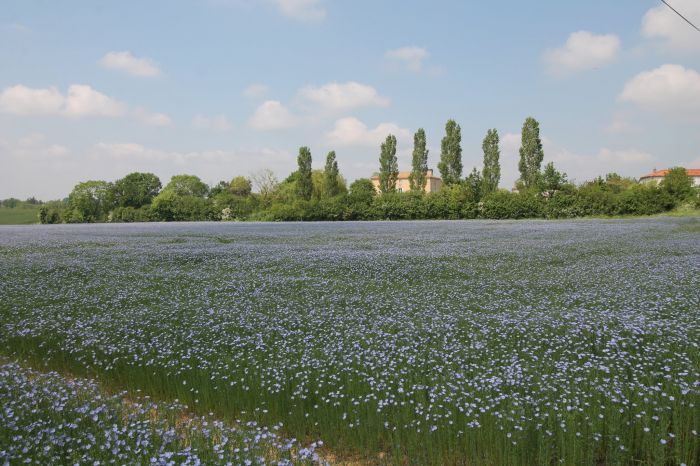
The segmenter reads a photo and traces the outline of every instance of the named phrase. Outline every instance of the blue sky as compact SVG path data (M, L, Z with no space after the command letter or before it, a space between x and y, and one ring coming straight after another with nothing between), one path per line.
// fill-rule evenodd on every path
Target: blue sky
M656 0L502 2L438 1L237 0L120 2L8 0L0 13L0 197L61 198L78 182L90 179L114 180L132 171L154 171L165 184L173 174L192 173L209 183L270 168L282 179L295 168L298 146L310 145L317 169L322 167L327 151L336 149L341 172L348 180L371 175L377 168L380 141L390 132L397 134L400 169L409 170L413 132L421 126L427 131L431 167L437 166L445 121L453 117L461 126L465 173L481 165L481 142L488 128L497 128L501 136L503 187L511 187L517 176L517 153L521 124L528 115L540 120L546 162L551 161L578 182L612 171L637 177L655 168L679 165L700 168L700 35ZM699 0L668 0L679 10L700 24Z

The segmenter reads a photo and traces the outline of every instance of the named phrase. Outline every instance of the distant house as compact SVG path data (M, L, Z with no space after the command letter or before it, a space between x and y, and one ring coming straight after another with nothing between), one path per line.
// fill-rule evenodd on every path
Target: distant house
M442 186L442 178L433 175L433 170L428 168L426 178L425 192L428 193L436 192L440 190ZM396 184L396 192L410 192L410 182L409 177L411 172L406 171L404 172L400 172ZM379 179L379 175L371 176L371 180L376 190L380 192L379 185L380 187Z
M646 182L651 183L658 184L665 176L671 169L663 169L661 170L655 170L650 173L639 178L639 182L642 183ZM694 186L700 186L700 169L686 169L689 176L692 178Z

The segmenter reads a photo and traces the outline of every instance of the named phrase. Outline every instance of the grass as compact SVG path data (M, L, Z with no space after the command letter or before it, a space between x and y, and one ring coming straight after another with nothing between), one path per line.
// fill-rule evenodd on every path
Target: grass
M431 222L265 225L191 224L164 229L156 224L117 229L78 227L48 240L40 229L0 239L0 307L0 354L79 376L97 378L103 386L147 394L159 400L180 400L198 414L214 413L223 420L245 419L269 426L282 422L284 432L307 443L322 438L329 458L370 463L417 464L694 464L700 455L700 359L699 244L696 218L656 218L641 220L500 222Z
M20 225L35 224L39 223L38 216L40 206L36 205L23 205L14 208L0 207L0 225Z

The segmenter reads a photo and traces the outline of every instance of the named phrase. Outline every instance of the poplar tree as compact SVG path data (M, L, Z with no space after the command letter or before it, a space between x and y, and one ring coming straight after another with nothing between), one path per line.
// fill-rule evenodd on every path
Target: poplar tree
M338 180L339 171L335 151L330 151L327 155L324 173L324 192L327 196L332 197L337 195L339 191Z
M311 153L309 148L305 146L299 148L298 163L298 167L296 183L296 190L297 194L301 199L310 200L313 188L312 179L312 170L311 166L312 162Z
M395 192L396 188L396 184L398 177L398 161L396 155L396 137L390 133L386 138L385 142L381 144L380 160L379 187L381 192L384 193Z
M410 190L413 191L423 192L427 181L427 172L428 168L427 164L428 158L428 152L425 132L423 128L419 128L414 135L414 145L412 157L412 170L409 176Z
M523 124L521 138L521 146L519 150L520 158L519 162L520 180L525 188L529 188L538 186L540 175L541 164L544 156L540 135L539 124L534 118L528 117Z
M454 120L450 119L446 124L446 134L441 143L441 159L438 166L444 184L449 185L459 183L463 170L462 162L461 135L461 128Z
M497 190L500 179L501 170L500 169L500 160L499 137L498 133L496 129L489 129L483 141L482 146L484 157L483 162L482 181L481 192L484 196Z

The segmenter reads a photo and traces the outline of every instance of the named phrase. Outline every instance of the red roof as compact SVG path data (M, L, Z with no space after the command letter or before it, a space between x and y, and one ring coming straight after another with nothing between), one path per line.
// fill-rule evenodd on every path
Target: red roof
M657 170L650 173L641 177L640 176L640 180L648 178L664 177L665 175L669 173L670 169L663 169L661 170ZM686 169L688 175L692 177L700 177L700 169Z

